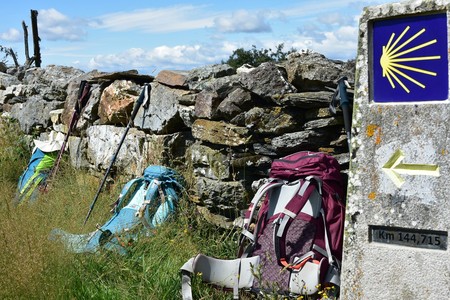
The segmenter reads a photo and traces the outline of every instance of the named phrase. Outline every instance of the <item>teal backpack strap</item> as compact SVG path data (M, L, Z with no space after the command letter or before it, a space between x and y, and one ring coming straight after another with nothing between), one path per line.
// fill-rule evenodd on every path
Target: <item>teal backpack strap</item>
M143 202L137 214L144 226L151 229L164 222L175 210L175 203L178 199L177 194L171 183L164 181L160 181L157 177L156 179L151 180Z
M122 189L116 201L112 210L113 213L117 213L121 210L119 209L124 206L123 204L125 197L130 189L131 188L136 185L143 182L144 180L144 178L143 177L139 177L131 180L125 184L125 185Z
M164 198L161 198L161 202L157 209L152 218L152 226L156 227L157 225L161 224L166 221L169 216L175 211L175 205L178 199L175 192L171 186L169 186L164 188L164 192L161 188L161 193L165 194Z
M158 181L156 178L151 180L150 181L148 177L144 180L148 183L147 193L146 191L144 200L138 210L136 214L142 223L146 228L150 229L154 228L150 225L148 218L152 217L150 215L149 217L148 207L152 204L153 206L155 201L156 203L156 199L158 188Z

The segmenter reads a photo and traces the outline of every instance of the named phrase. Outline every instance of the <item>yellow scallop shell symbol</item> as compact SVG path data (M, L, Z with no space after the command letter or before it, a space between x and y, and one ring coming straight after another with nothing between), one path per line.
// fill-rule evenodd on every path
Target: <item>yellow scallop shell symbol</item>
M408 80L422 88L425 88L425 85L400 70L401 69L407 70L432 76L436 76L437 73L430 71L409 66L403 63L407 62L440 59L441 56L401 57L407 54L436 43L436 39L429 41L408 49L401 51L403 49L411 42L425 32L425 28L422 29L415 34L410 38L397 46L411 27L407 26L394 42L395 33L392 33L387 45L383 46L380 62L383 72L383 77L387 77L393 90L395 88L394 79L408 94L410 91L402 80Z

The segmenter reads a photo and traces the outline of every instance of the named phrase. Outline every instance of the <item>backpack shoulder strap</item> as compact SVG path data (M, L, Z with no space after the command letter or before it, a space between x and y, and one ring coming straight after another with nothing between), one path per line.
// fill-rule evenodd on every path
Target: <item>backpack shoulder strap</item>
M112 212L117 213L120 211L118 209L123 206L124 197L126 196L131 187L132 187L142 182L145 179L142 177L138 177L128 181L122 189L116 201L112 210Z
M247 211L246 211L239 240L239 244L238 257L247 256L253 247L256 241L256 238L259 226L261 226L259 219L253 232L250 228L251 223L255 216L256 212L259 208L259 204L266 194L271 190L284 184L284 181L277 179L272 178L260 187L255 194L251 202ZM247 240L249 243L248 247L244 251L244 245Z
M322 207L321 211L324 227L324 237L327 256L330 264L332 264L334 261L333 254L332 256L331 250L328 233L327 226L326 217L324 211Z
M164 222L175 209L175 202L179 199L175 190L178 186L174 181L170 181L170 182L156 178L151 179L145 178L149 185L143 202L139 209L137 214L144 226L151 229ZM154 209L151 214L147 212L150 206Z
M301 211L302 212L308 202L311 208L304 212L307 214L312 216L310 217L317 217L320 211L322 202L321 191L321 179L317 177L308 176L304 181L298 192L288 203L283 211L274 222L274 245L276 257L278 262L285 267L295 268L286 261L286 235L288 227ZM313 192L317 189L318 191L318 196L313 197ZM309 255L302 260L308 259L312 255ZM301 263L300 261L296 267L301 267Z
M147 186L144 194L144 198L141 203L139 207L140 208L137 208L136 216L140 219L141 223L148 229L151 229L152 227L146 218L145 213L146 210L148 205L149 205L153 202L156 197L158 189L158 183L157 179L148 180L150 179L146 177L144 177L145 184L147 184Z

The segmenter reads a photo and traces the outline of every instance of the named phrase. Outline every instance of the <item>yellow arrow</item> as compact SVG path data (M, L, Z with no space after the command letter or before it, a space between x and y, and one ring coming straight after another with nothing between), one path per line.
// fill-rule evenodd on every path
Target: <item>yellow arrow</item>
M399 174L414 175L433 176L437 177L440 176L439 171L439 166L435 165L427 164L407 164L401 163L405 156L401 150L397 150L385 164L382 168L384 171L399 189L403 185L404 179Z

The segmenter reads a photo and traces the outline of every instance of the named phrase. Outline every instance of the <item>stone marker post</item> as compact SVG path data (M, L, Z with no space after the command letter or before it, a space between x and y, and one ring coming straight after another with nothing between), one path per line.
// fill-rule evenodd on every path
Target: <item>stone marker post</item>
M450 257L448 247L448 231L450 227L450 111L449 88L449 41L448 32L450 0L420 1L416 0L365 8L360 20L359 49L356 67L356 79L352 133L352 158L350 166L342 278L341 299L450 299Z

